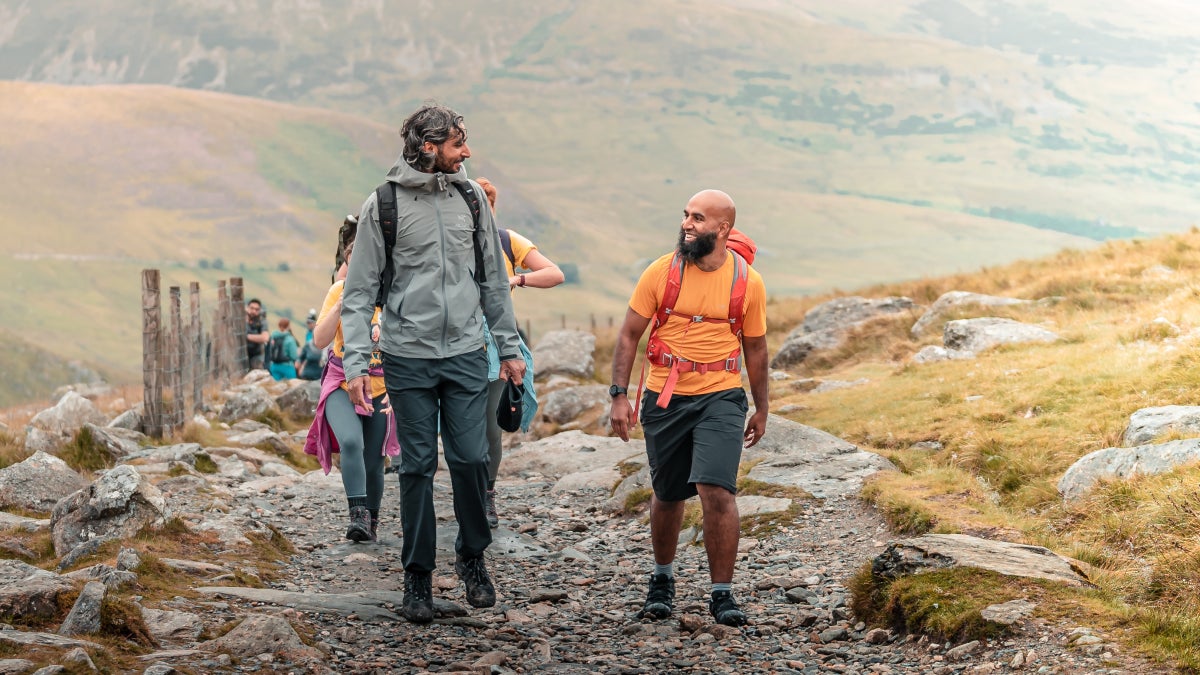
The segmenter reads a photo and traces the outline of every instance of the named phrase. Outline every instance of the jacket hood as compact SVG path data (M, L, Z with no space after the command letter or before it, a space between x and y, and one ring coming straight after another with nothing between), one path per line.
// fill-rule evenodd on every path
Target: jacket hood
M449 188L449 182L466 182L468 178L465 167L454 173L448 174L440 172L434 173L425 173L418 170L407 163L401 155L386 176L387 180L407 188L432 192L436 189L443 191Z

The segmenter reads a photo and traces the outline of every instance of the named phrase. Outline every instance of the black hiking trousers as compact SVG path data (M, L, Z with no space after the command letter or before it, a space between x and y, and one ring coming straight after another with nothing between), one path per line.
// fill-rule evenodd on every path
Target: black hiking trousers
M450 473L455 518L459 526L455 552L466 558L481 556L493 539L486 515L484 498L488 477L488 449L486 435L486 411L488 380L488 363L485 349L469 353L442 359L420 359L383 354L384 374L401 448L399 473L402 528L403 532L402 563L406 571L431 572L435 569L437 537L433 496L433 478L438 466L438 436L440 428L445 458Z

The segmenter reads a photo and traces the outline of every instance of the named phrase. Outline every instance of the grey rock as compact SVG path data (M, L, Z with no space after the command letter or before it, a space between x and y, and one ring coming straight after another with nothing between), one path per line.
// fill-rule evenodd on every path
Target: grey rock
M93 402L73 391L69 391L52 407L38 413L29 421L29 426L46 432L63 440L68 440L86 424L105 425L108 421L107 417L97 408Z
M743 517L785 512L792 506L792 499L776 498L754 495L740 495L735 499L739 517Z
M140 450L142 443L148 440L146 436L139 431L134 431L115 427L101 426L89 423L82 427L89 431L94 441L105 449L112 457L120 459Z
M298 418L311 418L314 414L316 406L319 400L321 385L320 381L305 381L291 387L282 394L275 398L275 404L283 412Z
M108 425L109 428L117 428L141 432L143 429L143 413L140 405L132 409L125 411L113 419Z
M249 385L227 395L225 402L218 416L221 421L229 423L246 418L252 418L263 414L270 410L278 409L271 395L264 389L258 386Z
M1122 446L1129 447L1148 444L1160 435L1169 432L1175 432L1191 434L1200 433L1200 406L1169 405L1139 409L1130 416L1129 424L1123 435Z
M97 536L97 537L81 542L62 557L57 565L57 569L61 571L69 568L82 559L95 553L105 544L116 539L112 536Z
M6 645L19 647L42 647L71 648L80 647L86 649L103 650L100 645L85 640L49 633L12 630L0 630L0 646Z
M532 353L536 367L535 376L540 380L555 374L563 375L581 380L590 380L594 373L594 365L593 354L595 346L595 336L589 332L570 330L549 331L539 340Z
M759 443L743 452L742 462L756 462L747 476L752 479L774 484L800 488L818 498L838 497L857 494L865 478L883 470L896 470L889 460L875 454L862 451L855 446L830 434L775 415L769 415L766 433Z
M59 612L57 600L60 594L73 591L76 584L53 573L16 560L0 560L0 616L16 616L32 618L48 618L57 616Z
M927 331L938 328L941 319L953 309L960 310L965 307L977 307L981 309L991 307L1030 304L1028 300L981 294L963 291L951 291L941 295L917 321L911 328L911 332L914 337L919 337Z
M1168 472L1181 465L1193 462L1200 458L1200 439L1186 439L1155 445L1145 445L1128 448L1108 448L1095 451L1081 458L1069 467L1057 484L1060 495L1068 501L1081 497L1100 479L1125 479L1138 475L1154 475Z
M287 620L282 617L257 614L253 614L248 616L234 629L222 637L202 643L199 647L207 651L225 653L242 658L252 658L265 653L276 655L289 659L304 658L320 658L320 652L305 645Z
M148 630L155 639L161 642L181 642L190 643L195 641L203 630L203 623L199 615L182 611L142 608L142 615Z
M953 648L947 651L946 657L953 661L959 661L964 660L969 657L980 648L981 644L978 640L973 640Z
M976 358L976 354L970 351L956 350L952 350L936 345L927 345L911 357L910 361L915 364L921 364L938 362L952 360L968 360Z
M100 613L101 605L108 589L102 582L94 581L86 584L77 599L73 607L57 632L61 635L73 636L93 634L99 631L101 618Z
M1002 345L1036 342L1049 343L1061 339L1057 334L1044 328L1007 319L990 317L950 321L946 323L943 332L943 344L947 349L978 353Z
M0 659L0 675L24 675L35 669L35 663L31 661L23 659Z
M178 675L181 671L166 663L155 663L148 667L143 671L143 675Z
M514 447L507 452L500 468L501 474L508 476L536 473L549 477L560 478L569 474L610 468L627 459L639 460L645 453L643 441L622 442L619 438L589 435L577 430L572 430Z
M985 620L1003 625L1011 625L1031 615L1038 605L1022 599L1018 599L1004 603L991 605L981 610L981 615Z
M33 672L32 675L60 675L66 672L66 668L60 665L48 665Z
M793 329L785 339L784 343L770 362L770 367L776 369L787 368L801 363L815 350L829 349L838 346L852 328L880 316L912 312L920 307L907 298L897 297L870 299L854 296L849 296L828 301L809 310L802 324Z
M44 452L37 452L23 461L0 470L0 508L16 507L41 512L50 511L59 500L86 486L88 481L59 458Z
M565 424L573 421L590 411L606 411L611 404L607 385L591 384L561 388L543 395L539 403L539 414L543 420L555 424Z
M199 443L182 443L163 446L144 448L139 449L131 453L125 458L127 462L144 461L152 463L160 463L181 462L194 466L198 456L207 455Z
M80 543L102 536L125 538L132 536L145 526L161 525L170 514L162 494L131 466L119 465L105 473L91 485L58 502L54 508L51 518L51 531L56 554L64 555Z
M138 579L136 573L126 570L117 570L106 564L97 564L62 575L68 579L83 580L95 580L101 582L110 590L119 590L136 583ZM81 545L76 551L85 546Z
M975 567L1011 576L1049 580L1072 586L1092 587L1087 575L1074 562L1043 547L989 540L958 534L930 534L913 539L890 543L884 551L872 561L872 573L879 577L890 579L931 570L959 567Z
M139 554L135 549L122 547L119 551L116 562L116 569L122 571L132 571L140 565L141 561Z

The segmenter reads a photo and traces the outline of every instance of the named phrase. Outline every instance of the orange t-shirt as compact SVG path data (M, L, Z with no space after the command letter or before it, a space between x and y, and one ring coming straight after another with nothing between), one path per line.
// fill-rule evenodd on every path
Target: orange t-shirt
M668 347L671 353L696 362L709 363L724 359L741 346L727 323L693 322L685 318L693 316L727 319L735 267L733 255L729 255L723 265L713 272L705 272L693 264L686 263L683 272L680 293L674 308L674 314L658 329L658 336ZM657 258L642 274L630 300L630 308L642 317L653 319L665 292L670 264L674 253ZM760 275L749 267L743 314L743 336L760 337L766 334L765 304L766 300L765 286ZM710 371L706 373L687 372L681 373L674 390L674 394L685 395L705 394L742 387L740 374L724 371ZM661 392L670 368L651 365L646 387L652 391Z

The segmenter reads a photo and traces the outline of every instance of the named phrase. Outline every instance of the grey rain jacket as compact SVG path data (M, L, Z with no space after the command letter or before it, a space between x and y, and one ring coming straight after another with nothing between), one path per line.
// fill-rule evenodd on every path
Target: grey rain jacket
M442 359L485 348L483 321L485 315L495 337L501 361L521 358L517 328L503 256L496 227L482 188L471 182L481 204L480 226L484 231L483 259L489 267L483 286L474 281L475 256L473 238L474 221L467 203L451 183L468 181L464 168L453 174L419 172L400 158L386 177L395 186L397 202L397 236L393 254L395 274L382 318L380 350L391 355L412 358ZM366 374L372 346L370 324L384 263L384 242L378 219L377 195L372 192L362 207L344 293L342 323L345 342L344 368L347 380Z

